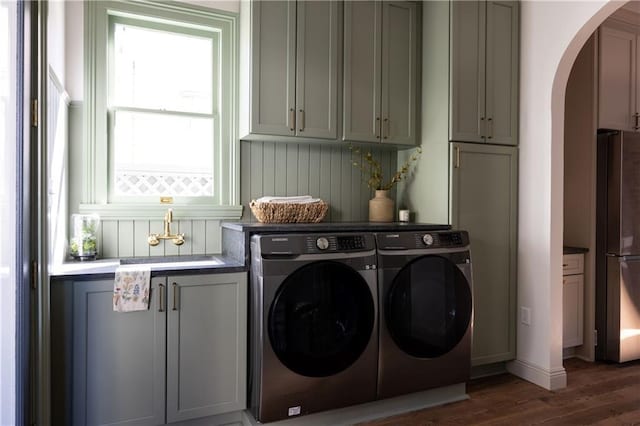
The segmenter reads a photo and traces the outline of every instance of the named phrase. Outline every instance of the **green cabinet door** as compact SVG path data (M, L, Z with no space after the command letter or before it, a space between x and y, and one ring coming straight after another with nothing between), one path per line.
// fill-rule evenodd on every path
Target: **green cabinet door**
M158 281L152 280L149 310L123 313L113 311L113 280L77 281L68 284L73 287L73 362L72 366L73 382L72 399L73 425L156 425L165 423L165 354L166 318L160 302Z
M253 1L251 5L251 94L250 109L251 113L250 132L255 134L291 136L295 135L295 83L296 51L296 1Z
M491 143L509 145L517 145L518 105L519 25L519 3L515 1L488 1L486 9L486 92L487 142Z
M340 57L340 42L341 33L339 14L342 4L336 1L325 2L315 1L298 1L297 6L296 92L296 135L317 138L336 139L338 128L338 92Z
M515 347L516 261L517 199L517 148L467 143L452 143L451 148L451 224L456 229L467 230L470 236L473 276L474 318L472 354L472 362L474 366L515 359Z
M168 277L167 320L168 324L167 341L167 423L246 409L246 348L247 284L246 273L223 274L172 276Z
M250 101L251 119L250 132L254 134L336 139L338 132L338 93L342 28L340 22L342 4L338 2L292 1L251 1L251 78Z
M383 2L382 7L382 104L382 141L396 144L415 145L417 138L417 116L416 112L417 98L418 64L420 56L418 52L418 6L415 2Z
M344 59L343 140L373 142L383 142L400 145L415 145L417 138L417 104L419 61L419 8L416 2L347 1L344 5Z
M451 8L450 82L451 86L449 139L453 141L466 142L483 142L495 144L517 145L518 102L519 27L519 14L518 1L452 1Z

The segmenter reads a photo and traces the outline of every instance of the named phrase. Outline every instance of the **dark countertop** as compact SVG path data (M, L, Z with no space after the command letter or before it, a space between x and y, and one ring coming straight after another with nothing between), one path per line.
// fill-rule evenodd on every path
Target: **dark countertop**
M375 222L332 222L310 223L275 223L243 222L222 222L221 227L241 232L260 233L275 232L273 233L294 232L371 232L396 231L414 231L418 230L425 231L446 230L451 229L451 226L446 224L430 224L406 222L377 223Z
M587 248L577 247L567 246L563 246L563 254L583 254L588 252L590 250Z
M191 256L185 255L183 261L177 261L165 262L159 261L155 263L139 263L140 266L148 266L151 268L152 276L160 276L180 274L205 273L223 273L244 272L248 270L244 265L228 257L220 255L213 255L207 260L189 260ZM116 268L120 266L120 259L101 259L93 261L71 261L52 267L49 272L51 277L56 279L61 278L70 277L74 279L86 275L95 278L99 275L113 277L115 273Z
M449 224L430 224L406 222L379 223L373 222L332 222L310 223L274 223L244 222L222 222L222 249L223 255L241 264L250 265L250 239L252 235L274 233L280 234L287 233L310 233L314 232L323 233L350 232L385 232L418 231L426 232L452 229Z

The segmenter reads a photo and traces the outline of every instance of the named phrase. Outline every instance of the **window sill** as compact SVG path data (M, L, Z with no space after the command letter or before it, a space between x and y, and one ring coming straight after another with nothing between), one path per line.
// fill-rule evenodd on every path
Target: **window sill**
M171 208L175 219L180 220L184 219L195 220L238 220L242 217L243 205L220 206L198 205L183 205L169 204L161 205L157 204L149 205L115 204L79 204L79 213L96 213L100 215L101 219L162 220L168 208Z

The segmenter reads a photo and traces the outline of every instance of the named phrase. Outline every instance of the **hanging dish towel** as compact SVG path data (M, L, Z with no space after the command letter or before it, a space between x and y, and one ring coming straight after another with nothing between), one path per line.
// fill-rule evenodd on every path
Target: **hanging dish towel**
M121 266L116 269L114 285L113 306L113 310L119 312L125 312L147 310L149 306L150 286L150 278L151 272L149 266L139 266Z

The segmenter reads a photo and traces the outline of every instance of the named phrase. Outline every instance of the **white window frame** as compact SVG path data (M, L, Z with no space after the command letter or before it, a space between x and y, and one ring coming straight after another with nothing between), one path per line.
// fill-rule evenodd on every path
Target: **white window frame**
M161 217L169 206L176 214L185 219L240 219L243 207L239 204L239 141L237 137L238 61L238 14L172 2L160 2L141 0L124 0L120 1L97 1L85 2L84 49L85 56L83 169L82 174L82 201L78 211L99 213L103 218L124 219L150 219ZM142 18L148 21L165 22L178 22L186 27L195 28L216 28L221 40L221 55L219 71L222 77L219 114L220 143L214 145L214 197L174 197L174 204L161 204L159 195L155 201L125 202L122 197L112 198L110 194L110 156L107 79L108 75L109 35L109 15Z

